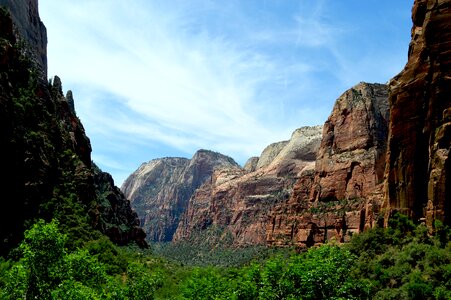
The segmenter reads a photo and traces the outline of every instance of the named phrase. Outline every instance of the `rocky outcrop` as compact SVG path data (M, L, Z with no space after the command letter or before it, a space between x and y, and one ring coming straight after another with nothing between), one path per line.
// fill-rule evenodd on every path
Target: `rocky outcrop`
M278 176L282 176L292 174L298 174L305 166L307 162L313 161L316 159L318 148L318 142L321 137L322 126L316 126L310 127L302 127L294 131L291 138L269 164L269 171L275 172Z
M38 5L38 0L0 0L0 7L5 7L10 12L14 25L15 36L23 42L24 49L27 53L27 56L31 58L36 65L40 73L40 77L43 81L47 81L47 33L46 28L39 16Z
M338 98L330 116L323 126L323 134L321 144L317 153L316 164L310 164L303 169L288 201L280 203L273 210L266 228L268 245L294 245L303 247L333 239L343 241L349 237L347 233L361 232L366 226L372 226L374 222L374 213L380 205L381 188L384 172L384 164L389 113L387 86L380 84L359 83Z
M433 229L433 222L436 218L450 225L451 186L450 179L451 165L449 156L451 140L451 0L416 0L412 12L413 25L407 63L402 72L390 81L390 102L391 110L386 171L387 182L385 186L387 215L394 209L410 215L415 221L425 217L428 228Z
M146 236L145 232L139 227L140 223L136 212L132 210L130 203L125 197L119 188L115 186L112 176L106 172L102 172L96 165L93 165L94 175L94 182L97 198L97 203L96 208L90 211L94 228L105 233L115 243L119 245L127 245L131 241L135 241L140 247L148 247L145 240Z
M41 76L46 73L45 64L45 29L40 20L37 11L37 1L17 0L0 2L7 6L7 10L0 9L0 146L2 150L0 164L5 175L0 182L1 195L0 200L0 254L4 254L19 243L26 228L39 218L49 221L53 218L57 218L64 233L68 234L70 242L74 248L87 239L95 237L95 229L99 229L117 242L116 236L121 235L120 244L136 241L144 247L142 230L137 226L128 201L119 195L117 199L120 209L115 210L116 219L104 214L103 205L107 205L100 195L99 186L115 186L107 176L96 176L91 160L91 145L82 125L75 113L72 94L68 92L67 98L63 94L61 81L57 76L50 82ZM29 49L23 49L23 43L17 39L28 41ZM96 226L102 223L109 223L109 227ZM114 227L116 232L109 231ZM107 180L101 185L103 179Z
M308 165L312 164L321 139L321 126L306 127L296 130L289 141L273 144L265 149L260 157L264 161L263 166L250 173L237 168L221 169L215 171L211 179L199 188L190 199L188 207L180 222L173 240L176 242L181 241L190 241L200 244L206 239L234 246L240 246L260 244L266 244L266 226L271 209L288 198L299 172Z
M367 197L374 187L383 180L389 113L387 85L359 83L338 98L330 116L324 125L323 137L316 162L316 171L314 187L311 196L313 200L326 201L342 199L363 198Z
M247 172L253 172L257 169L257 165L259 160L259 157L252 157L248 159L243 167L243 169Z
M267 146L263 151L260 156L255 169L259 169L268 166L286 145L289 141L282 141L280 142L274 143Z
M210 178L214 170L220 168L234 168L241 170L237 163L231 158L212 151L202 150L198 150L194 155L191 160L184 158L168 158L156 159L142 165L133 173L127 178L121 188L124 193L138 214L142 225L150 241L171 241L174 233L178 225L180 216L185 210L188 204L188 201L196 189L208 179Z

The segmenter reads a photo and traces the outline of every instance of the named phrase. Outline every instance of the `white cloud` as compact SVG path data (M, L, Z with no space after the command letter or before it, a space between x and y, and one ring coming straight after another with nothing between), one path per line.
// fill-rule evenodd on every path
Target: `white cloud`
M347 29L333 24L326 18L324 1L301 1L299 9L282 18L278 26L272 26L243 11L243 1L162 1L40 0L41 16L49 30L49 74L61 74L65 87L74 90L77 110L96 148L93 157L112 170L122 170L120 182L125 173L123 169L142 162L131 161L142 157L126 157L126 152L135 153L133 147L152 148L152 144L161 144L184 153L192 153L199 148L208 148L225 153L241 161L251 155L258 155L267 144L289 138L291 131L300 126L321 124L329 113L335 98L344 91L343 86L353 78L350 61L336 49ZM332 82L333 73L348 78ZM324 59L318 58L322 52L328 56Z

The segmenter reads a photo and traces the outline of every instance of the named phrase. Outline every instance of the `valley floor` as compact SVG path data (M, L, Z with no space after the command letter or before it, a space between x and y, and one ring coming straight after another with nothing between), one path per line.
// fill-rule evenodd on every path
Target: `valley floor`
M392 219L389 229L377 228L353 237L350 243L342 245L328 244L299 253L293 250L278 251L260 248L213 250L206 248L193 252L194 247L166 244L153 245L152 249L141 249L135 246L121 247L114 246L108 239L104 238L88 242L81 248L71 250L66 248L66 236L59 231L57 222L45 223L39 222L26 232L24 242L7 257L0 259L0 299L204 299L451 299L451 231L437 222L435 235L429 235L425 226L415 225L402 214Z

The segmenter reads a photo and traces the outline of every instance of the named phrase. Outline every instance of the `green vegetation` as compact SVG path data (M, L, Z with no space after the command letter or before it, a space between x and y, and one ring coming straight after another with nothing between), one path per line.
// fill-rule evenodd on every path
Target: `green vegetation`
M269 257L233 267L203 266L188 266L167 259L135 246L117 247L104 237L89 242L74 250L67 250L67 235L60 233L57 220L47 223L40 221L25 233L25 238L21 245L11 253L8 260L0 259L0 299L451 299L451 231L439 222L435 224L436 234L431 236L424 225L415 225L403 215L397 215L392 218L389 229L377 228L354 236L350 243L341 246L328 244L299 253L275 252Z
M25 232L25 239L17 250L20 259L14 262L10 260L1 263L0 299L154 299L154 293L161 283L157 275L158 273L153 274L143 261L132 257L127 257L107 239L103 238L89 243L83 248L70 252L66 248L67 236L60 232L57 220L47 224L41 220L30 229Z
M261 245L254 245L237 248L233 246L233 240L232 233L222 227L216 225L212 225L203 230L198 230L192 233L190 239L181 241L164 243L153 243L151 246L155 255L163 257L169 261L186 266L200 266L205 267L213 265L217 267L234 267L241 266L251 261L261 261L277 253L283 252L285 253L289 251L288 249L279 249L271 248Z

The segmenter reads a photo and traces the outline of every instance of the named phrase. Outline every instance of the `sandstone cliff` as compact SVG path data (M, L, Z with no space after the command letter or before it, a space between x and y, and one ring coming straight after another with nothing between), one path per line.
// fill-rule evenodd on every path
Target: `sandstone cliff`
M243 169L247 172L253 172L257 169L257 165L259 160L259 157L252 157L248 159L243 167Z
M386 168L385 174L387 178L385 190L387 214L394 209L407 214L417 220L425 218L429 228L432 229L434 220L438 219L450 225L451 181L451 165L449 157L451 141L451 0L416 0L412 12L413 25L407 63L402 72L390 81L390 102L391 110Z
M0 254L5 253L19 242L25 229L39 218L49 219L58 218L61 226L72 242L94 237L94 227L109 235L115 242L126 243L134 240L143 246L143 233L136 225L136 216L130 210L129 202L123 197L117 196L121 208L114 211L119 217L115 219L103 214L101 208L105 203L99 195L98 185L114 187L112 181L102 182L102 178L95 175L95 171L91 161L91 145L82 125L75 113L72 94L63 95L61 80L57 77L50 83L43 77L46 73L45 40L45 28L39 18L36 0L0 1L7 9L0 9L0 146L3 153L0 157L0 164L5 175L0 182L1 197L0 222ZM116 239L117 232L110 234L111 228L115 228L124 238ZM108 228L97 225L108 224Z
M14 25L14 31L17 38L24 43L24 49L32 60L37 65L37 69L40 73L40 79L47 82L47 33L46 28L40 19L38 9L38 0L0 0L0 6L6 7L10 12Z
M215 169L222 168L231 168L240 169L237 163L231 158L215 152L204 150L198 150L191 159L181 158L168 158L156 159L142 165L133 173L127 178L121 188L124 193L138 214L142 225L148 236L148 240L155 241L171 241L174 233L178 225L180 216L186 209L188 201L196 189L208 179L209 179Z
M256 169L260 169L260 168L268 166L280 152L288 143L288 141L283 141L279 142L273 143L269 145L264 149L259 158L256 167Z
M377 210L381 200L380 190L383 179L385 154L389 113L387 87L380 84L359 83L338 98L330 116L323 126L323 134L315 163L303 169L288 201L278 204L273 210L266 228L268 245L286 245L309 246L332 239L346 240L346 234L362 231L364 227L373 225L374 212L368 213L370 209Z
M270 211L277 204L287 199L294 183L298 177L298 173L307 166L312 164L321 139L321 126L314 127L304 127L295 131L289 141L272 144L263 151L261 157L263 163L256 164L257 170L250 173L237 168L220 169L214 172L212 178L199 188L194 194L189 201L188 207L180 222L174 237L173 241L192 241L200 244L207 239L214 244L221 242L229 245L240 246L260 244L266 244L266 225Z

